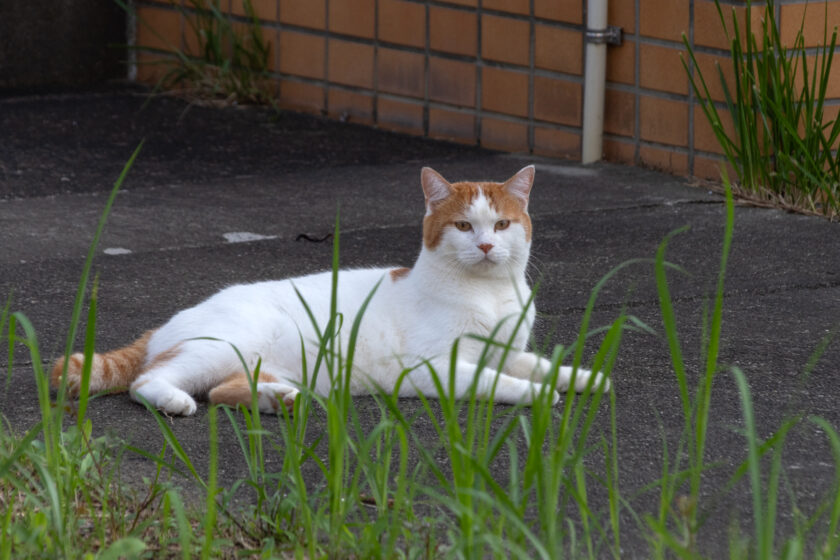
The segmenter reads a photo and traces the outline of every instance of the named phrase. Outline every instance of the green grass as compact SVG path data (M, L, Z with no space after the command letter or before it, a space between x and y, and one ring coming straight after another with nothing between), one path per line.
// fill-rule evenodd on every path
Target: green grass
M805 47L804 16L791 45L784 44L776 17L774 0L753 3L746 0L747 15L755 4L764 5L764 16L759 28L755 29L748 14L742 27L738 21L734 6L729 19L719 1L715 0L721 24L729 41L733 80L728 81L719 65L717 76L704 76L700 71L693 48L687 38L682 36L692 66L682 59L700 108L714 131L727 162L735 172L739 191L757 199L834 218L840 211L840 160L837 154L840 120L827 117L826 97L837 38L837 28L829 29L826 1L822 42L813 57ZM725 103L717 103L713 99L708 86L710 80L718 80L723 87ZM809 10L818 9L813 2Z
M712 469L733 468L710 464L707 451L716 376L731 374L740 396L745 454L737 463L718 499L725 500L741 482L749 486L752 502L751 526L734 525L729 546L732 558L834 558L840 542L840 435L824 418L793 414L776 426L757 427L749 385L743 372L719 363L725 273L735 226L732 196L726 198L719 277L705 315L700 375L691 374L683 352L667 277L683 271L666 260L668 244L678 231L664 239L655 257L621 264L596 283L583 315L577 339L571 345L549 348L553 378L561 361L578 365L589 354L593 368L610 375L627 331L656 332L622 310L611 324L590 327L600 289L618 280L626 267L651 266L659 294L663 335L672 358L674 395L680 395L682 418L661 421L682 426L676 446L663 437L660 476L641 488L622 488L619 447L633 444L619 440L620 412L616 404L637 395L591 390L566 394L560 407L552 406L546 389L531 408L497 406L477 398L475 386L463 400L449 397L454 368L435 372L439 399L420 398L411 407L386 392L373 395L362 410L349 395L349 379L361 317L338 315L333 286L331 318L325 326L313 321L321 343L315 363L304 364L304 372L326 371L332 387L328 396L315 395L310 374L290 414L261 418L255 398L250 408L208 410L209 464L197 466L165 417L148 408L160 432L160 453L152 454L104 437L94 438L86 386L73 409L62 387L51 401L34 329L9 299L0 313L0 332L10 347L10 365L21 346L29 353L37 381L41 420L22 435L0 424L0 558L234 558L624 558L629 535L644 535L649 548L631 553L650 558L701 558L712 543L702 542L700 529L707 493L705 474ZM789 534L779 534L779 507L790 493L782 462L787 437L804 425L824 432L836 474L823 502L812 512L790 511L796 521ZM92 352L95 340L96 282L90 282L93 252L115 195L136 156L135 152L113 190L83 269L66 348L69 354L83 310L89 310L84 334L86 355ZM247 469L241 480L227 488L219 484L219 445L238 445ZM126 453L140 454L158 469L136 492L121 479L121 462ZM332 274L337 282L340 232L336 224ZM233 441L218 441L221 423L229 423ZM421 425L434 430L434 446L418 434ZM188 499L189 485L203 493L204 500ZM269 466L267 456L282 457L282 465ZM259 363L249 374L254 384L259 377ZM248 493L247 506L234 497ZM641 511L638 498L652 507Z

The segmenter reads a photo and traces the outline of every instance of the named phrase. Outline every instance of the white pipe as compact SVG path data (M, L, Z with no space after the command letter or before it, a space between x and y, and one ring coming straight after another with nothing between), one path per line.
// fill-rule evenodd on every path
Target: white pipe
M582 163L587 164L602 160L603 144L604 100L605 94L607 44L603 42L594 42L587 40L586 45L584 85L584 98L582 132ZM593 31L605 31L607 27L607 0L588 0L587 13L587 29Z

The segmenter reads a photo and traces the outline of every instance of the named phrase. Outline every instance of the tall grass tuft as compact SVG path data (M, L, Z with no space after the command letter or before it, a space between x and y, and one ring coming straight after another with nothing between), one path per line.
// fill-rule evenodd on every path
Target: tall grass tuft
M660 245L655 261L656 277L663 323L683 412L683 428L676 449L670 453L663 437L662 476L653 486L659 493L659 512L644 514L652 558L704 558L703 551L708 545L698 540L704 509L712 505L701 502L704 473L719 466L709 464L706 459L706 444L711 425L710 420L713 382L717 375L728 369L734 377L741 405L747 451L745 459L732 472L726 487L718 491L718 500L730 499L735 485L747 475L752 503L750 514L754 530L746 534L737 523L731 536L730 552L731 558L830 558L840 544L837 530L840 519L840 439L835 428L821 417L807 417L808 421L826 433L836 473L825 499L808 518L793 503L791 513L798 522L790 535L780 535L778 525L779 507L784 497L785 477L782 458L784 446L789 435L804 419L801 414L787 414L766 439L759 439L749 385L745 373L738 368L719 364L725 277L734 231L734 201L725 171L723 177L726 194L725 224L719 271L714 295L703 315L703 356L705 364L697 378L693 380L683 356L666 273L665 251L671 238L683 232L685 228L672 232ZM805 369L806 375L825 350L832 335L820 344ZM795 498L789 488L789 498Z
M261 24L251 0L243 0L241 4L245 15L238 19L223 8L221 0L187 0L174 6L180 13L187 24L186 49L170 44L163 48L140 47L141 51L157 55L154 59L140 63L164 67L155 90L172 91L198 103L210 103L218 105L241 104L274 104L274 88L269 78L272 44L263 35ZM140 23L163 42L168 43L151 24L137 16ZM129 13L133 8L123 0L114 0Z
M840 129L840 120L828 116L826 98L837 38L837 28L830 29L826 2L822 43L814 56L805 48L804 17L790 46L783 43L774 0L764 0L764 15L759 29L755 29L750 18L754 3L747 0L743 28L739 23L733 6L729 23L719 0L714 1L729 44L734 83L728 81L718 64L718 76L704 76L697 62L694 50L684 34L683 38L691 65L683 57L683 63L700 107L713 130L728 163L735 171L738 187L754 196L790 207L834 217L840 212L840 159L836 153ZM714 102L708 86L709 81L720 79L725 101L722 105Z
M102 550L113 556L137 554L146 547L137 537L109 538L116 534L129 532L128 527L138 527L141 511L137 512L133 522L120 507L122 497L115 484L111 454L121 455L106 438L92 438L92 423L86 417L90 366L85 365L78 403L73 411L66 399L66 368L54 403L51 399L48 374L44 370L35 328L22 312L8 314L8 303L0 316L0 324L8 320L9 366L11 371L17 344L24 346L29 354L35 376L41 420L18 440L0 430L0 441L4 448L0 457L0 488L7 512L3 520L5 542L0 552L26 557L36 551L49 557L73 557L82 543L98 539L112 543ZM129 170L142 147L142 142L131 156L111 191L85 262L68 331L67 355L72 347L86 297L93 257L111 206ZM95 338L95 321L97 290L95 281L88 299L88 317L84 340L86 362L90 362ZM76 415L75 426L65 427L63 419L67 409ZM93 533L81 529L95 518L99 520ZM11 522L13 515L16 522L21 515L27 520L25 524Z

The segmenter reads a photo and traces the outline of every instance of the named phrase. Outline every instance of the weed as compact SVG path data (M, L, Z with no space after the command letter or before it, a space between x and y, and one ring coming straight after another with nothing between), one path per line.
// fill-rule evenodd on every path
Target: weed
M826 96L837 38L836 27L829 33L827 11L824 21L823 39L814 58L806 48L802 21L790 47L784 46L776 17L775 0L764 0L764 16L759 30L754 30L751 17L753 3L747 0L743 29L739 24L733 7L730 26L719 1L714 1L729 44L734 83L728 83L719 65L717 77L707 77L701 72L693 49L687 38L683 35L691 66L683 58L683 63L702 111L710 124L728 163L736 172L738 186L754 197L834 218L840 211L840 161L835 150L840 133L840 120L827 117ZM710 79L719 79L725 96L724 114L712 97L708 85ZM727 114L732 126L723 118Z
M165 69L154 90L170 91L186 97L193 102L219 105L242 104L274 104L273 86L269 76L272 45L263 36L260 22L250 0L243 0L244 18L236 19L222 9L220 0L187 0L186 6L179 4L175 6L188 26L186 50L171 44L165 48L151 49L144 46L142 50L156 55L154 59L143 63L161 66ZM138 16L140 23L163 42L168 42L148 23ZM132 8L122 0L114 0L127 11Z

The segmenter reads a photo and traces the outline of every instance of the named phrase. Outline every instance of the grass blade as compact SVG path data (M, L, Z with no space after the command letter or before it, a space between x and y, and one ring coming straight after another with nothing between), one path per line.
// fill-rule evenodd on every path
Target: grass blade
M69 358L75 343L77 331L94 257L103 231L115 199L143 146L145 141L141 141L129 158L113 186L102 212L85 260L74 301L64 354L65 358L64 370L62 374L61 385L59 389L59 399L63 399L66 390L67 376L67 368L70 362Z

